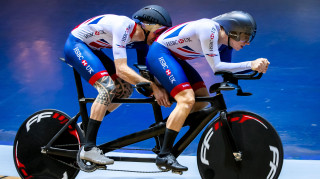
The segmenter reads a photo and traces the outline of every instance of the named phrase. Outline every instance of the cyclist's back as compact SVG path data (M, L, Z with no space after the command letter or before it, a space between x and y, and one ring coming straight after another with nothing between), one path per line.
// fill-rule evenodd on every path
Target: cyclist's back
M174 55L182 60L189 60L201 57L204 57L204 55L214 55L211 53L219 54L217 45L213 43L213 38L217 33L220 29L219 24L209 19L201 19L195 21L187 22L176 26L168 30L163 34L155 41L160 44L161 44L170 50ZM216 51L212 51L213 48Z
M85 43L91 48L95 50L99 50L103 48L113 48L113 52L116 48L118 49L125 48L130 41L135 30L137 24L131 19L125 16L122 16L110 14L106 14L104 15L96 16L82 23L72 30L71 34ZM125 54L117 54L122 56ZM114 58L117 59L117 57Z

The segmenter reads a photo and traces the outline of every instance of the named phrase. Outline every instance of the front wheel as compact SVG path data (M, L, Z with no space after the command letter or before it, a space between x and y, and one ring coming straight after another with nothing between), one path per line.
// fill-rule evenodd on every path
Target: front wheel
M224 129L219 118L210 123L204 132L199 142L197 153L197 162L200 175L204 179L218 179L222 178L235 179L246 179L250 178L265 179L274 179L278 178L282 168L283 160L283 147L279 136L270 123L260 116L250 112L242 111L237 111L226 114L236 144L241 152L241 161L236 161L226 137Z
M41 147L45 147L55 135L71 118L66 114L57 110L46 109L36 112L26 119L17 132L14 144L14 162L19 175L23 178L41 178L45 179L50 178L75 178L79 171L77 168L77 164L75 159L70 158L46 155L41 153ZM81 142L83 138L80 128L76 125L69 125L67 129L62 134L52 145L54 147L73 150L79 150Z

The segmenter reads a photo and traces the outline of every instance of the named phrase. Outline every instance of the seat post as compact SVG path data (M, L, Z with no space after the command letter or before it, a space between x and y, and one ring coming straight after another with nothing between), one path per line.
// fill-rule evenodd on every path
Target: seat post
M85 98L84 95L83 88L81 80L81 77L78 72L74 69L73 68L74 74L77 90L78 96L78 100L80 109L80 113L82 120L83 129L86 133L87 130L87 126L89 119L86 104L85 102L81 102L81 99Z

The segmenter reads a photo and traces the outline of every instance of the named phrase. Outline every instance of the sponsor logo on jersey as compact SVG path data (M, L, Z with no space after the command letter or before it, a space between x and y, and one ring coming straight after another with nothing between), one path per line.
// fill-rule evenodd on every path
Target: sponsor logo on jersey
M104 71L106 72L100 72L100 75L103 76L107 76L108 74L108 72Z
M210 39L214 39L214 34L213 32L210 36Z
M213 51L213 40L210 40L209 45L209 51Z
M126 42L129 35L129 31L131 27L131 25L129 25L126 29L124 34L121 40L122 42Z
M210 38L209 43L209 50L212 51L213 51L213 44L214 34L216 31L217 30L213 27L211 30Z
M171 74L171 70L167 69L166 72L167 76L170 76Z
M159 61L163 68L163 69L168 77L168 78L172 84L176 81L174 76L166 63L165 59L162 57L161 57L157 59L159 60Z
M77 47L73 49L75 53L78 58L78 60L83 60L84 58L82 55L82 54L79 49L78 47Z
M79 62L80 60L83 65L84 66L85 66L88 73L91 74L94 72L94 71L90 65L89 66L86 60L85 60L83 56L78 47L77 47L73 49L75 53L78 58Z
M186 84L182 85L183 88L188 87L191 85L189 84Z
M178 40L169 41L165 42L166 47L167 46L171 46L184 43L191 42L192 42L191 38L189 37L187 38L182 38Z
M84 35L84 36L86 39L91 37L103 34L106 34L106 32L102 30L97 30L99 31L92 32L85 34Z
M87 66L87 64L86 60L82 60L82 62L83 66Z

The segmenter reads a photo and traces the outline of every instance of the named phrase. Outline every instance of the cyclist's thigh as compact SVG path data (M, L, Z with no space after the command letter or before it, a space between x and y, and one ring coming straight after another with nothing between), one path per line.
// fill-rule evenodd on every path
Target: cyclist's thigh
M170 51L163 46L159 44L155 41L154 43L150 48L147 59L146 64L151 73L157 78L164 87L170 94L173 97L180 92L186 89L191 89L191 86L185 73L182 67L172 55Z
M71 35L70 35L67 41L64 49L66 58L66 62L72 65L81 76L92 85L99 79L104 76L109 76L108 72L100 60L87 45L80 40Z
M93 53L98 57L105 68L114 81L119 77L116 74L116 70L115 66L114 61L101 50L94 50ZM112 50L110 49L104 49L107 50Z
M186 75L192 87L192 88L195 92L196 96L206 96L210 95L208 93L202 94L203 91L207 91L206 88L206 86L202 78L198 72L187 62L183 60L177 60L177 61L181 66L185 72ZM206 95L207 94L209 95Z

